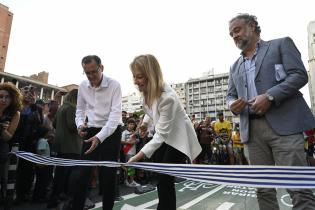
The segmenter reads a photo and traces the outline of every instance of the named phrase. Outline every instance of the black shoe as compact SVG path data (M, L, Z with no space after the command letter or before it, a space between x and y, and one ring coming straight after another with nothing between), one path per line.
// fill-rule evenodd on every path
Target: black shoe
M59 204L59 202L58 202L54 200L55 201L48 201L47 204L46 208L49 209L56 208Z
M16 198L13 202L14 205L21 205L28 201L25 197L16 197Z
M115 196L115 201L120 201L124 200L122 196L117 196L116 198Z
M95 203L88 198L86 198L84 206L84 210L90 209L95 207Z
M59 200L64 201L66 201L68 198L66 194L65 193L61 193L59 196Z
M46 203L47 201L48 200L44 197L40 197L38 198L34 198L32 199L32 203Z
M65 201L62 207L62 210L72 210L72 204L70 200L66 201Z

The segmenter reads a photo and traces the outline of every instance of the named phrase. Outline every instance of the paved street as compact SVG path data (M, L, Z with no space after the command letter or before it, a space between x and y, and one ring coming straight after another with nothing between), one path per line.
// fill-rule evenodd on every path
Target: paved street
M228 186L209 184L193 181L186 180L176 184L177 202L178 210L254 210L258 210L258 206L256 198L255 189L253 188L233 186ZM121 186L121 190L124 200L115 203L114 210L133 210L156 209L158 201L156 190L142 194L135 194L133 189ZM282 189L278 189L278 197L281 210L291 210L291 202L289 196L286 191ZM35 204L29 203L22 206L14 207L15 210L45 210L45 204ZM101 210L101 198L98 194L98 190L94 189L91 194L93 199L96 203L94 210Z
M207 184L193 181L184 181L176 185L177 195L177 207L181 210L187 209L192 210L247 210L258 210L258 205L256 199L255 189L251 188L234 186L228 186ZM137 210L144 209L156 209L157 203L158 203L156 190L142 195L133 194L125 195L125 201L117 202L114 209L130 210L137 209ZM282 189L278 189L278 197L281 210L287 210L291 209L291 202L286 191ZM95 210L102 209L100 208L94 208Z

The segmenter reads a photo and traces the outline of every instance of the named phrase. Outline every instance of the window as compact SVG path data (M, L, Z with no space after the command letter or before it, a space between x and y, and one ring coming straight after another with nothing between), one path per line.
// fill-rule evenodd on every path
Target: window
M208 91L210 92L214 92L214 87L208 87Z
M213 86L214 85L214 81L209 82L208 80L208 86Z
M215 81L216 86L217 85L221 85L221 83L220 79L216 80Z

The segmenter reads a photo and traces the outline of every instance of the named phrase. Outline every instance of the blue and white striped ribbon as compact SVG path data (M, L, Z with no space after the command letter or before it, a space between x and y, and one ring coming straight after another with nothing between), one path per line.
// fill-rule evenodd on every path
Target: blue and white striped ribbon
M215 184L232 185L251 187L276 188L311 188L315 189L315 167L285 166L240 166L235 165L231 166L211 165L181 164L170 164L152 163L140 162L127 164L108 161L73 160L50 157L44 157L31 153L20 151L14 153L19 157L37 164L65 166L95 166L118 167L123 165L137 168L183 178L198 181Z

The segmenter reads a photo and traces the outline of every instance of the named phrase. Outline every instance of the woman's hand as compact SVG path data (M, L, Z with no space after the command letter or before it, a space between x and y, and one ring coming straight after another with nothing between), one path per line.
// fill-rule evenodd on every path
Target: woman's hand
M9 125L10 127L10 122L6 121L7 122L0 123L1 131L2 138L7 141L8 140L12 137L8 131Z
M10 124L10 122L8 121L4 121L6 122L0 123L0 125L3 130L7 130Z
M145 154L141 151L139 152L135 155L136 156L131 157L127 163L137 162L141 160L145 157Z

